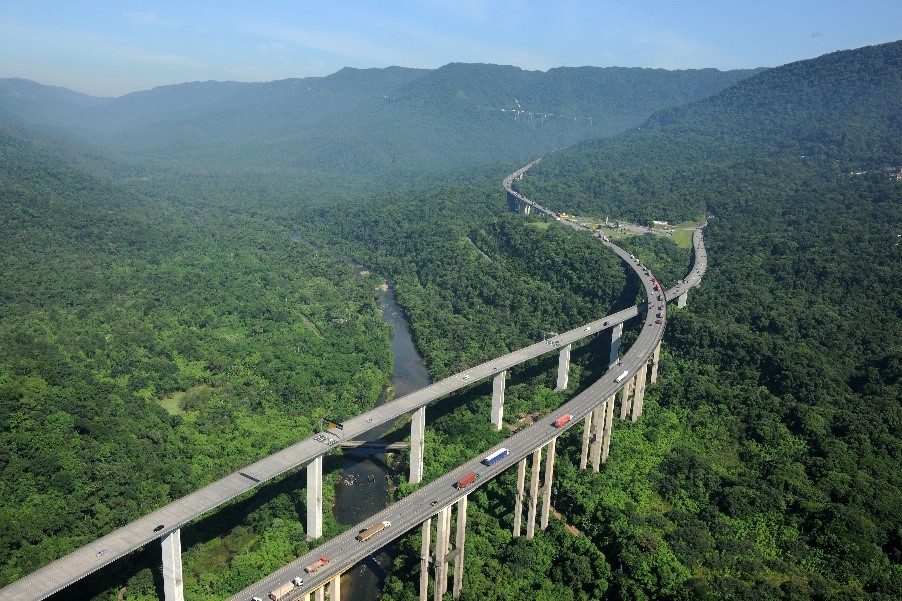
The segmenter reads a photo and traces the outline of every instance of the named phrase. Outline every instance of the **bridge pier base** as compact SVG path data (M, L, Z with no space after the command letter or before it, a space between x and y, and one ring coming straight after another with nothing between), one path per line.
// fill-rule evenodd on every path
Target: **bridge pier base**
M532 457L532 469L530 485L530 500L529 513L527 519L526 538L531 539L534 537L539 484L539 474L541 462L542 448L540 447L533 452Z
M493 378L493 392L492 399L491 420L497 431L502 430L503 420L504 399L506 382L506 370L502 370Z
M655 349L652 358L651 368L650 383L655 384L657 380L657 376L660 359L661 343L660 340Z
M612 328L612 335L609 362L609 366L612 366L619 361L619 352L623 328L623 324L619 323Z
M620 420L625 420L630 412L632 400L631 397L633 378L628 378L621 390Z
M602 440L601 461L602 463L606 462L609 455L610 446L612 434L612 426L615 398L616 394L613 394L607 399L604 420L604 424L602 430Z
M566 390L568 384L571 349L572 344L567 344L560 350L559 357L559 364L556 391L561 391Z
M519 537L521 533L522 519L522 509L524 493L525 477L527 458L523 457L518 463L517 487L515 501L513 533L514 538Z
M419 484L422 480L424 465L425 437L425 405L413 412L411 420L411 437L409 479L409 484Z
M585 470L587 466L589 446L592 433L592 417L593 413L589 412L584 419L583 430L583 436L579 470Z
M688 291L680 295L677 299L677 306L678 308L682 308L686 306L687 302L687 297Z
M306 535L308 540L319 539L322 535L322 470L323 456L320 455L307 465L307 530Z
M162 568L165 601L184 601L180 533L180 529L176 529L161 537L162 555Z
M547 446L544 478L543 487L543 501L540 522L540 526L543 531L547 529L551 504L553 476L555 458L556 444L557 437L550 440Z

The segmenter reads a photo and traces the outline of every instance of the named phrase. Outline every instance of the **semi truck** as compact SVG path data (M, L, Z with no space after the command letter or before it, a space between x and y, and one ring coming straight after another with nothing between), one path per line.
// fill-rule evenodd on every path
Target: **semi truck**
M456 489L462 489L479 479L480 474L474 472L470 472L458 480L454 485Z
M391 526L391 523L387 521L383 521L381 522L361 531L356 537L357 541L364 542L379 533L383 530Z
M297 577L292 581L284 584L271 591L268 596L273 601L280 601L286 597L296 586L300 586L304 581Z
M565 414L553 422L554 427L559 428L569 422L572 418L572 414Z
M323 556L317 560L313 563L304 568L305 572L312 573L316 572L319 568L323 566L329 562L329 558L327 556Z
M509 450L506 448L502 448L485 457L482 461L483 465L490 466L505 457L509 454Z

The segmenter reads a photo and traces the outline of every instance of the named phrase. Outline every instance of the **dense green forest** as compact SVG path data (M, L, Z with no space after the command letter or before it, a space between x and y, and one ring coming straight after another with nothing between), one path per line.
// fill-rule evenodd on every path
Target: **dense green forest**
M344 417L372 405L384 392L391 366L385 328L378 319L372 289L386 277L392 282L432 375L438 378L634 302L639 287L599 244L552 221L507 214L501 178L521 165L506 164L401 183L391 193L318 181L305 193L299 172L283 179L210 175L216 155L178 169L158 167L167 145L147 151L148 165L79 156L83 140L66 149L31 141L43 135L4 127L0 141L0 303L0 557L0 581L8 582L85 542L268 452L308 435L320 416ZM471 494L463 599L895 599L902 596L902 421L900 406L902 301L891 284L901 262L902 184L886 168L900 166L902 42L835 54L759 73L704 101L655 114L637 131L555 152L519 182L524 193L557 210L625 219L708 219L709 272L685 309L670 309L659 382L649 389L641 421L616 424L610 459L599 474L578 471L579 427L559 442L553 503L562 516L530 541L510 537L515 474L507 473ZM192 599L221 599L308 549L301 524L303 493L295 473L185 529L186 594ZM428 413L426 480L501 440L488 423L487 385L478 384L436 404ZM507 392L507 417L548 411L596 378L606 362L607 342L592 340L575 351L569 392L553 393L554 357L514 370ZM115 598L117 586L128 585L128 599L154 599L159 548L149 548L85 582L83 596ZM666 237L621 240L668 283L683 276L691 257ZM401 539L384 600L418 599L419 532ZM333 251L380 274L361 278Z
M677 220L711 214L706 239L711 269L686 310L671 310L659 385L650 389L641 422L617 425L610 460L600 475L576 473L577 443L559 445L556 508L583 534L576 538L557 524L533 542L510 539L509 502L513 488L510 473L474 496L468 546L477 557L468 562L463 599L557 599L895 599L902 595L902 413L900 403L902 301L891 283L902 260L898 226L902 221L902 182L890 176L900 168L899 67L902 43L838 54L769 71L696 105L654 117L643 130L611 141L590 143L555 155L530 171L520 188L546 205L571 212ZM399 557L399 575L416 569L418 543L414 539ZM414 588L399 578L389 582L387 599L413 599Z
M709 96L760 70L683 70L604 68L591 67L528 71L508 66L456 63L437 69L386 68L382 69L344 69L326 77L297 78L263 83L197 82L160 87L115 98L97 98L20 79L0 79L0 114L34 127L62 132L113 150L119 161L145 176L171 170L200 175L293 178L298 186L328 174L342 180L362 180L366 175L392 181L506 160L518 160L593 137L612 135L638 125L656 111Z
M0 365L0 544L3 558L0 579L6 583L104 533L308 434L322 415L345 417L377 402L388 382L392 365L384 327L375 308L374 288L381 280L358 277L353 267L292 239L291 232L269 220L215 213L141 198L90 176L45 153L8 130L2 133L0 192L2 199Z

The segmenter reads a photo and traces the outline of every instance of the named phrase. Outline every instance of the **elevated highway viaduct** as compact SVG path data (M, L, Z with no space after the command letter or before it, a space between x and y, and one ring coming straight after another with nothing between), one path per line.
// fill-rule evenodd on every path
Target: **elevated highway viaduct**
M491 421L498 430L502 428L505 384L508 369L550 352L559 352L558 389L566 388L571 344L605 330L612 329L611 364L617 364L623 322L641 316L646 320L637 339L616 367L555 413L572 413L573 419L562 428L551 429L550 420L521 430L503 444L511 453L504 461L482 470L477 487L516 462L525 478L526 456L533 455L533 488L538 486L538 457L542 448L549 444L546 481L550 482L556 436L583 419L584 425L582 467L590 458L596 471L609 446L615 392L624 389L620 418L639 418L649 362L654 382L664 322L657 324L647 311L648 303L640 303L546 340L483 363L345 421L341 431L333 429L312 436L214 482L84 546L0 590L0 600L19 601L43 599L158 538L162 544L164 588L167 601L182 601L180 527L283 473L307 465L307 534L312 540L322 537L322 457L343 440L353 439L382 424L393 423L401 417L411 416L410 482L416 484L422 479L426 405L480 380L493 379ZM293 599L313 593L320 597L326 582L338 582L340 574L382 546L422 523L427 531L432 517L442 512L438 545L448 536L452 503L465 516L466 497L450 485L479 464L477 459L427 485L360 525L360 529L382 520L391 521L393 525L368 542L354 541L358 529L353 528L242 592L232 599L265 598L273 585L288 582L316 558L326 554L332 560L314 574L304 576L306 582L284 598ZM668 301L685 297L687 290L701 282L707 263L700 229L695 233L695 264L686 279L663 295ZM653 280L627 252L607 241L602 241L632 267L642 281L646 299L657 300ZM453 555L462 571L462 543L455 552L436 554L447 562ZM527 533L534 529L536 496L532 493ZM547 521L548 501L543 504L543 525ZM459 593L459 577L455 568L455 593ZM518 495L518 507L523 503L522 485ZM614 381L625 370L629 377ZM505 188L509 188L511 176L505 179ZM338 585L331 597L337 599Z

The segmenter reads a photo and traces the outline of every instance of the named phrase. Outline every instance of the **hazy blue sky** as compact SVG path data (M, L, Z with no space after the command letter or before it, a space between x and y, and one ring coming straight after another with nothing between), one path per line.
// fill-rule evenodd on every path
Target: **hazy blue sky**
M540 70L561 66L603 66L728 69L778 65L835 51L902 39L902 0L636 0L602 1L488 0L310 1L96 0L90 1L0 0L0 77L21 77L97 95L117 95L165 84L202 80L268 81L285 78L328 75L345 66L361 68L392 66L436 68L453 61L505 64Z

